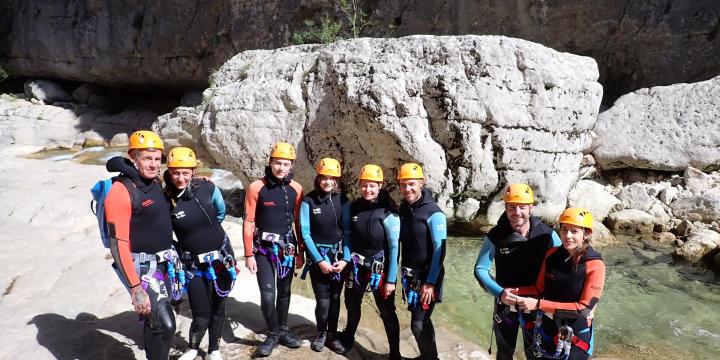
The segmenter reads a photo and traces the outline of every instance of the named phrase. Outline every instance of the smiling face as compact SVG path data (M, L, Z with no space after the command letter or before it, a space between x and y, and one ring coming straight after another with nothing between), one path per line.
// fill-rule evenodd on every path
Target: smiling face
M592 230L581 227L576 225L561 223L560 228L560 236L563 246L566 250L571 251L580 248L584 244L586 237L590 237Z
M415 203L421 196L424 183L423 179L409 179L405 180L400 180L400 191L402 195L407 202L411 204Z
M130 155L134 164L137 169L140 176L146 179L152 179L158 176L160 168L162 153L162 151L158 149L138 149L130 152Z
M359 184L360 192L362 198L368 201L373 201L377 199L379 192L382 187L382 183L377 182L368 180L360 180Z
M317 183L320 189L326 193L328 193L332 192L335 188L337 184L337 178L332 176L322 175L318 175Z
M172 168L168 169L170 176L171 181L176 188L181 190L186 188L190 183L194 174L194 169L190 168Z
M271 158L270 163L271 172L277 179L281 180L285 178L289 174L292 169L293 162L291 160L280 158Z
M530 213L533 207L533 204L505 203L505 208L508 219L512 228L517 230L518 229L529 223Z

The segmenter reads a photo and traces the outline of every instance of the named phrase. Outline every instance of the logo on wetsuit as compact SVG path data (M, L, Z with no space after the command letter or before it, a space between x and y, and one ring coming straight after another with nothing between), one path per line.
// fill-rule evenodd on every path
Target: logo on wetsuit
M155 203L154 202L152 199L148 199L144 201L143 200L142 205L144 207L148 207Z
M320 214L322 213L320 208L314 208L313 210L313 214Z
M275 202L273 201L264 201L263 204L263 206L276 206Z
M176 219L180 219L185 217L186 215L184 211L179 211L179 212L173 215Z

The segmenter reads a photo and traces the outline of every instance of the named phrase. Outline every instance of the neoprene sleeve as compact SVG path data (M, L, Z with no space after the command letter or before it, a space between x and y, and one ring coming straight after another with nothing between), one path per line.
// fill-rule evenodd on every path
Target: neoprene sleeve
M433 245L433 253L430 267L428 275L426 278L426 283L433 285L436 283L439 275L442 264L445 243L447 238L446 219L445 213L438 212L431 215L428 219L428 225L431 229L430 233Z
M389 264L385 281L389 283L395 284L397 280L397 275L399 255L399 238L400 222L398 214L390 214L385 219L383 223L388 240L390 253L388 257L388 262Z

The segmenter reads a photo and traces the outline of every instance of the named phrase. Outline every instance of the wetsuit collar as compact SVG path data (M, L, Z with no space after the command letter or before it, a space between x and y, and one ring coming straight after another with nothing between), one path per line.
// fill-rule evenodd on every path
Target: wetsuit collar
M419 199L413 203L411 204L405 200L403 200L408 206L414 209L416 209L424 205L434 202L434 199L431 191L427 188L423 187L421 191L421 195Z
M144 178L141 176L131 160L120 156L116 156L108 160L106 164L106 169L110 172L120 172L122 176L129 178L138 188L145 192L149 189L156 180L155 178L149 179Z

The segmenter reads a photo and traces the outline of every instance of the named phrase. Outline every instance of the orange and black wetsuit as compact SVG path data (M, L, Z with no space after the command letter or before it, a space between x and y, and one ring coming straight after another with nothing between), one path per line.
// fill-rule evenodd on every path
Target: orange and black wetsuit
M145 323L144 334L146 354L149 359L167 359L175 330L175 320L169 300L167 283L163 275L167 272L166 262L153 261L153 256L157 253L170 249L172 244L172 226L169 207L158 179L145 179L139 176L138 172L127 159L116 157L108 161L107 167L110 172L119 171L123 173L116 177L105 201L105 212L110 234L110 249L119 273L129 287L143 286L148 294L151 302L151 314Z
M286 243L294 244L297 254L301 254L304 250L296 232L299 227L298 221L300 204L303 196L302 186L292 179L292 173L280 180L273 176L268 165L265 170L266 176L255 181L246 189L245 202L245 216L243 226L244 251L246 257L254 256L257 264L257 280L261 295L261 307L266 324L271 333L276 334L281 330L286 331L293 269L290 274L281 278L275 274L277 270L274 263L270 261L270 257L262 253L267 253L269 244L259 239L263 233L277 234Z
M552 355L555 351L555 342L546 339L554 339L560 326L570 326L574 334L569 359L587 359L593 353L593 339L592 314L602 294L605 278L605 266L600 254L590 246L580 258L577 265L573 263L567 250L563 246L550 249L547 253L537 281L534 286L523 287L519 289L519 295L540 295L538 306L539 310L553 317L543 316L541 328L541 334L544 338L543 347L546 352Z

